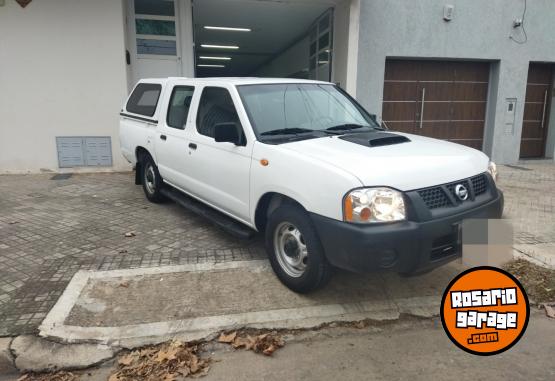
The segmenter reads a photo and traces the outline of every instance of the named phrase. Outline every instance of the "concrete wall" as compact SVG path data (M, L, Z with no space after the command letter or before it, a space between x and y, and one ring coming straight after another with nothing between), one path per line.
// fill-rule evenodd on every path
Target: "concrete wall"
M263 77L285 77L303 70L308 70L309 52L309 40L308 36L306 36L300 40L269 62L258 69L253 75Z
M123 20L124 16L121 0L50 0L32 1L24 10L14 0L6 0L0 11L0 172L35 172L45 169L58 171L58 166L55 136L112 136L113 169L125 169L129 168L119 152L118 130L119 112L127 93Z
M334 9L333 15L334 19L333 34L333 47L332 70L332 81L335 83L339 83L342 88L346 90L347 84L347 78L348 52L350 5L350 1L348 0L337 5Z
M518 44L509 38L510 34L517 39L523 39L520 29L513 29L513 19L522 17L525 0L360 0L360 20L356 96L371 112L381 115L385 61L387 57L465 59L494 61L497 66L492 69L493 81L498 88L490 92L486 130L485 148L495 161L502 163L513 163L518 161L528 66L530 61L555 62L555 2L551 0L528 0L525 24L528 40L525 44ZM517 98L516 121L514 133L507 133L504 128L505 98ZM453 21L448 22L443 21L443 8L445 4L455 5ZM551 130L555 129L555 124L550 125Z

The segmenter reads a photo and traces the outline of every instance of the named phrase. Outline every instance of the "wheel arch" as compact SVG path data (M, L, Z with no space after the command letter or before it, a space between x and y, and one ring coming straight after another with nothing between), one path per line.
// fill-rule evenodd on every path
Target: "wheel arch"
M265 230L266 226L267 220L271 213L275 210L281 205L286 204L294 205L298 206L307 212L307 209L302 203L291 197L285 194L277 192L266 192L258 200L254 215L254 220L256 229L261 232Z
M142 183L141 173L142 165L142 159L147 155L151 157L153 157L151 153L145 148L141 146L137 146L135 150L136 163L135 170L135 184L137 185L141 185Z

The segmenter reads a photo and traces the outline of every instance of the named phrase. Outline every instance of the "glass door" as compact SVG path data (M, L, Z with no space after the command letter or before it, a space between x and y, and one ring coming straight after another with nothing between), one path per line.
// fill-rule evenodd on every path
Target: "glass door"
M309 33L310 44L309 59L309 78L317 80L327 81L331 80L332 47L333 37L333 11L331 8L316 20Z
M177 76L181 76L181 56L178 30L179 26L177 3L173 0L129 0L128 24L132 40L130 44L132 58L131 63L131 68L135 82L142 78Z

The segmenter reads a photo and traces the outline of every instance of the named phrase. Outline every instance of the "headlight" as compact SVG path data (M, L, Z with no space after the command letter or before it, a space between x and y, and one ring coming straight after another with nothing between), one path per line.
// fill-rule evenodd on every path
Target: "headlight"
M498 173L496 164L492 161L490 161L488 165L488 171L492 177L495 182L497 182L498 178Z
M343 209L344 213L344 220L349 222L360 223L390 222L404 220L406 219L406 214L403 195L399 192L393 189L387 188L360 188L352 191L345 196Z

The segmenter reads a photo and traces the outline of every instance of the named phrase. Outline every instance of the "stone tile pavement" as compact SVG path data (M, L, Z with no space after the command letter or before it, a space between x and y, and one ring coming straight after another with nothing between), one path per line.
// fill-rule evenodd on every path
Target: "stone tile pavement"
M59 297L73 275L80 269L107 270L205 262L217 262L266 258L260 238L247 242L236 239L222 232L205 220L172 203L156 205L145 200L141 187L133 185L134 178L132 173L75 174L69 180L51 180L52 175L0 175L0 336L35 332L36 328ZM125 237L126 232L135 232L135 237Z
M512 220L515 236L514 243L527 245L546 244L555 244L555 166L554 162L536 161L526 161L514 166L500 166L500 172L499 187L504 191L505 199L504 217Z
M238 240L217 229L205 220L171 203L156 205L145 200L141 187L133 185L133 173L105 173L101 174L76 174L66 180L51 180L52 174L30 175L1 175L0 181L0 336L34 333L42 320L59 297L77 270L109 270L207 262L213 263L266 258L260 236L249 242ZM514 220L516 244L555 243L555 164L529 161L514 167L500 166L500 187L505 191L506 203L505 216ZM125 233L133 231L135 237L125 237Z

